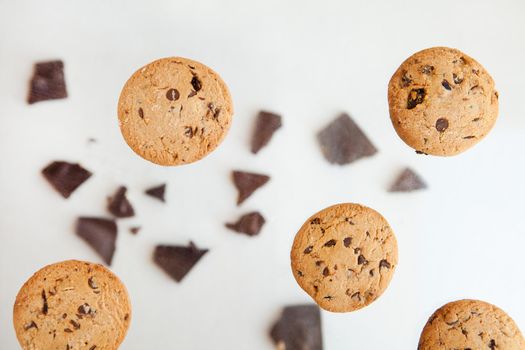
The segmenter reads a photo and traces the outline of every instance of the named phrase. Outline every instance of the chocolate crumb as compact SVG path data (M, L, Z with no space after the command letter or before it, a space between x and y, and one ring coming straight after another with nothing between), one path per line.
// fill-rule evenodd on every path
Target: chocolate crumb
M48 313L48 303L46 294L45 290L42 290L41 297L42 295L43 302L42 313L45 315L49 314Z
M70 320L70 324L75 328L73 329L80 329L80 324L74 320Z
M130 227L129 229L130 233L134 234L132 235L137 235L138 233L141 229L141 227L140 226L136 226L134 227Z
M454 72L453 75L453 80L455 84L461 84L463 80L463 78L461 78L457 75Z
M144 119L144 112L142 108L140 107L138 110L139 117L143 119Z

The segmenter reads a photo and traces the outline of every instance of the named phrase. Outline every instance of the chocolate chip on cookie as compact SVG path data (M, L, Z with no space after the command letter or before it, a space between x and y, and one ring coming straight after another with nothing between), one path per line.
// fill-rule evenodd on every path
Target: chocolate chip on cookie
M489 350L506 349L525 349L525 339L514 321L504 311L493 305L479 300L459 300L447 304L438 309L429 319L423 330L419 341L418 350L472 349L485 349Z
M386 220L377 212L372 209L356 204L345 203L328 207L309 218L297 233L291 250L292 272L299 285L325 310L336 312L349 312L365 307L374 301L385 291L389 284L397 265L398 259L397 244L395 236Z
M403 141L419 153L441 156L452 156L467 150L487 135L495 123L498 113L498 96L493 80L489 74L477 61L458 50L444 47L434 47L416 53L403 62L391 78L388 89L388 97L391 120L396 131Z
M375 147L355 122L346 114L343 114L333 121L326 127L318 133L318 140L320 144L323 155L330 163L342 165L351 163L363 157L369 157L378 152Z
M171 57L157 60L143 67L133 74L122 89L118 105L118 113L121 131L128 145L140 156L152 162L162 165L171 166L191 163L201 159L210 153L222 142L228 131L232 120L233 106L230 94L226 85L217 73L201 63L180 57Z
M126 335L131 319L131 307L129 297L125 287L117 276L101 265L80 261L70 260L47 266L35 273L19 291L14 305L13 320L18 341L24 350L43 349L73 349L80 348L90 350L117 350Z

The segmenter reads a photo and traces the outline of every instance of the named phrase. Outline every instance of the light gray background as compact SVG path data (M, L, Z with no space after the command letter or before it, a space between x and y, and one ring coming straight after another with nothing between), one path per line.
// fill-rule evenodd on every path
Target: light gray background
M325 349L415 349L422 326L435 308L457 298L480 298L501 306L525 329L523 250L525 243L524 206L525 94L525 1L258 1L14 1L0 0L0 349L18 349L11 323L12 304L19 288L32 273L44 265L71 257L99 262L98 256L71 232L77 215L105 215L105 199L118 185L127 184L138 217L119 222L118 248L112 268L129 287L134 309L132 325L122 349L273 349L266 332L283 305L310 301L294 281L289 268L289 250L295 232L309 215L328 205L346 201L360 202L379 210L389 220L399 240L400 263L389 289L377 302L359 312L344 314L322 313ZM177 168L162 168L143 161L129 150L119 134L115 104L124 81L138 68L156 58L175 55L194 58L216 69L230 86L237 110L231 132L220 148L201 163ZM401 61L416 50L437 45L457 47L479 60L493 75L500 93L500 118L492 133L479 145L462 155L448 159L418 156L399 140L389 122L386 94L388 80ZM349 112L381 151L374 157L343 167L327 165L319 151L314 134L342 111ZM65 60L69 99L29 106L24 102L34 61L55 58ZM170 280L151 261L152 248L158 243L184 244L190 239L211 250L180 285ZM39 175L41 168L54 159L79 161L96 174L68 200L61 199ZM255 157L248 150L255 113L262 108L282 113L285 124L265 150ZM228 174L236 168L269 173L273 180L238 209L235 205L236 193ZM428 191L411 194L389 194L385 190L399 171L408 164L418 171L431 185ZM222 224L250 210L259 210L269 219L260 236L250 238L227 231ZM167 206L142 195L144 187L168 181ZM138 237L130 235L126 229L135 223L144 226ZM86 143L91 136L99 141L95 144Z

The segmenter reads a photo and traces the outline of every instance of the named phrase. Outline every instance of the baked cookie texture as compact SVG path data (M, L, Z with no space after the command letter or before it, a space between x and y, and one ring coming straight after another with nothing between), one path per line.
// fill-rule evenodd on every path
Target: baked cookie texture
M131 307L129 297L124 285L113 273L101 265L73 260L69 260L44 267L33 275L23 286L16 297L13 315L14 326L19 343L24 350L74 350L78 349L93 350L114 350L118 348L125 336L131 320Z
M136 71L123 87L118 104L118 113L120 128L125 140L132 150L145 159L160 165L171 166L191 163L201 159L217 148L227 133L232 122L233 104L228 88L219 75L211 69L201 63L181 57L171 57L157 60Z
M456 155L470 148L486 136L495 124L498 113L498 96L493 79L481 64L467 55L456 49L444 47L433 47L416 53L403 62L391 78L388 88L388 98L391 121L400 138L408 145L420 153L442 156L451 156Z
M291 262L293 274L298 283L315 301L323 309L334 312L348 312L360 309L375 301L385 290L390 282L398 263L398 251L396 238L386 219L374 210L358 204L345 203L329 207L310 217L299 230L294 240L291 252Z
M435 311L426 324L422 332L417 350L440 350L459 349L464 350L468 349L507 350L525 350L525 341L520 331L515 323L504 311L493 305L479 300L459 300L447 304Z

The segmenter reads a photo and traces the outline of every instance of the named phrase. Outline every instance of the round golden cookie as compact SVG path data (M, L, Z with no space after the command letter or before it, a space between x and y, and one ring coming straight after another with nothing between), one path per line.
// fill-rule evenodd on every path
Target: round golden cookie
M432 315L423 329L417 350L481 349L494 350L525 350L525 341L520 331L514 321L502 310L495 306L485 302L476 300L459 300L444 305Z
M218 74L203 64L185 58L171 57L157 60L136 71L126 83L122 90L118 105L118 112L120 128L125 140L132 150L145 159L160 165L171 166L191 163L201 159L214 150L222 141L230 128L233 112L233 104L228 88Z
M474 145L487 135L494 125L498 114L498 96L493 80L487 71L474 59L456 49L441 47L433 47L416 53L403 62L391 78L388 88L388 98L391 121L400 138L408 145L420 153L442 156L451 156L461 153Z
M23 285L16 298L13 315L14 326L18 340L24 350L74 350L78 349L93 350L114 350L118 348L125 336L131 320L131 307L129 297L124 285L113 273L101 265L74 260L70 260L47 266L38 271Z
M392 277L398 262L398 250L395 236L386 220L377 211L358 204L345 203L332 206L317 213L308 219L297 233L291 251L291 263L294 276L298 283L323 309L334 312L349 312L365 307L377 299L386 289Z

